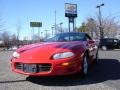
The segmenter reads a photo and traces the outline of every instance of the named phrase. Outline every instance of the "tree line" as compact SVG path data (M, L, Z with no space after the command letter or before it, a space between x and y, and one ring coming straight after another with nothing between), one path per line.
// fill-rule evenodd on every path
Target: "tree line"
M103 34L104 38L116 38L114 37L118 34L120 34L120 24L119 19L114 18L116 17L108 16L110 17L106 17L102 18L102 26ZM90 18L87 18L85 22L83 22L81 26L77 28L77 31L82 32L86 32L87 33L94 38L99 39L100 37L100 28L99 30L100 25L99 27L99 22L98 18L88 17Z

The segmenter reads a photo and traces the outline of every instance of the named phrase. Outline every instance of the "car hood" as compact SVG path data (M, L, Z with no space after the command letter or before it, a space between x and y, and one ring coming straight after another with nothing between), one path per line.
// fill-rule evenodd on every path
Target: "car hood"
M51 59L52 61L52 56L56 53L64 52L69 51L73 51L74 53L77 49L78 52L78 48L79 48L84 45L84 42L79 41L75 41L73 42L49 42L39 43L35 44L27 45L17 50L18 53L20 53L20 57L19 60L20 62L24 62L29 63L27 62L31 63L29 62L34 63L34 62L37 63L43 63L47 62L49 63Z

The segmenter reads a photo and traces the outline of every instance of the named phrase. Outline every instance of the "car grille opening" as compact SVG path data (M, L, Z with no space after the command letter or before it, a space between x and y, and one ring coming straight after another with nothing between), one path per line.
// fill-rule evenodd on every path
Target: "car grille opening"
M22 71L30 73L37 73L42 72L46 72L50 71L52 65L50 64L27 64L19 63L15 63L15 68ZM33 66L34 66L34 67L33 68Z
M23 70L23 64L20 63L16 63L15 66L16 69Z

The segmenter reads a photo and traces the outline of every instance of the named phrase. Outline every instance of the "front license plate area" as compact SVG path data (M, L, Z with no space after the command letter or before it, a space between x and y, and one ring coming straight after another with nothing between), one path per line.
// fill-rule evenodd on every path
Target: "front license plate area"
M23 71L27 73L36 73L37 72L37 68L36 64L24 64L24 66Z

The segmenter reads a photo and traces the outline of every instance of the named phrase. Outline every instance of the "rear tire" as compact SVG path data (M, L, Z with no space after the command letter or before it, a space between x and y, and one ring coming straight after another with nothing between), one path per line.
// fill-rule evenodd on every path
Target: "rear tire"
M102 48L101 46L102 50L105 50L106 52L107 48L106 46L102 46Z

